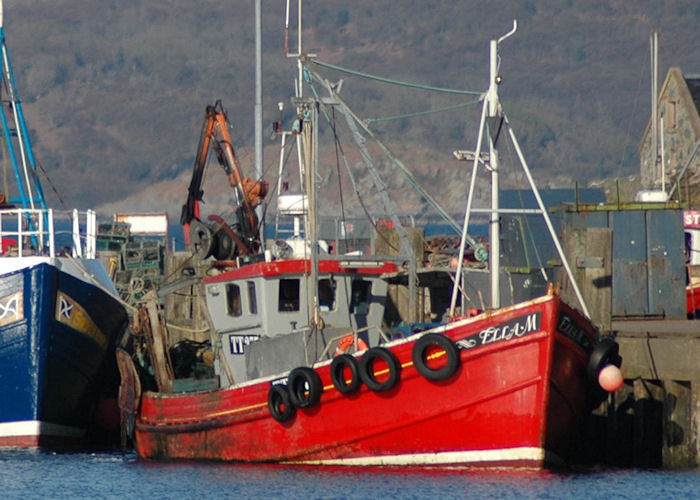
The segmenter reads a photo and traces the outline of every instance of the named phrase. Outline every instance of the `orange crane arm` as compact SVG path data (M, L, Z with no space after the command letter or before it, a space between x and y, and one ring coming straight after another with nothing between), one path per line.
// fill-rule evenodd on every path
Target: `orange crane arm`
M258 235L257 220L254 209L262 202L267 193L267 183L263 181L255 181L241 175L241 171L231 140L226 112L219 99L214 106L207 106L194 165L192 177L188 190L188 196L181 215L181 223L185 228L185 238L188 239L188 226L193 219L199 219L199 204L203 196L202 184L210 147L214 148L219 163L226 173L229 183L233 187L237 205L241 206L240 219L242 236L244 240L252 243L257 240Z

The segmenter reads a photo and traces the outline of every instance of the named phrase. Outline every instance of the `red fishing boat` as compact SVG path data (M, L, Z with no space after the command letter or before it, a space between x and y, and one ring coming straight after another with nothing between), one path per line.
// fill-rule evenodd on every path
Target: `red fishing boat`
M133 425L135 447L140 457L151 459L185 459L349 465L462 464L540 467L567 460L578 422L602 389L614 390L622 383L617 343L601 336L586 314L567 304L552 285L545 295L503 307L494 291L489 308L483 311L459 310L460 288L454 286L446 321L387 332L383 322L388 285L386 277L401 270L393 261L322 253L318 245L303 240L300 245L309 258L256 253L258 233L246 230L256 226L250 203L242 202L241 224L219 231L194 217L183 217L183 223L190 224L191 243L202 258L236 247L245 256L219 255L212 265L218 272L202 280L215 346L213 375L186 386L173 375L174 359L165 355L154 305L144 321L154 360L159 351L165 368L156 374L158 389L141 391L131 356L119 354L123 377L121 408ZM520 151L498 101L496 66L498 44L514 32L491 42L491 74L484 104L458 263L463 261L470 216L474 179L483 159L480 149L487 121L490 127L489 142L491 167L497 160L495 145L498 135L508 133ZM520 160L550 230L552 225L521 154ZM298 113L316 130L316 100ZM224 138L220 158L234 158L229 139ZM498 251L491 243L489 268L498 270ZM319 79L305 56L299 58L305 72ZM300 197L299 204L313 208L315 200ZM488 212L499 217L496 195ZM461 283L460 265L449 282ZM332 98L341 103L331 84L325 85ZM574 279L570 279L584 312L585 308ZM202 194L196 182L189 189L195 197ZM564 269L570 270L558 243ZM233 235L233 246L220 238ZM236 171L235 160L223 168ZM192 358L204 359L205 355L196 351ZM491 233L490 242L498 241L498 233ZM499 291L497 276L490 284ZM250 184L239 180L234 187Z
M588 321L553 293L537 300L474 317L461 319L420 334L372 347L358 356L342 355L326 361L219 390L190 393L144 393L136 426L136 449L141 457L157 459L199 459L359 465L454 464L541 466L562 460L570 448L572 433L584 410L592 381L586 375L587 370L596 376L603 363L615 361L616 346L611 343L596 344L596 333Z

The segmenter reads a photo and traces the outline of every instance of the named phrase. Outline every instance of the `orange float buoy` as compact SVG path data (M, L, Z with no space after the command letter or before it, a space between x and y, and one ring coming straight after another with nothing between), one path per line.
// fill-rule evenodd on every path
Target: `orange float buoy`
M355 338L352 334L344 337L340 340L336 348L335 352L335 356L342 354L347 353L351 346L355 346ZM357 350L359 351L368 349L366 342L362 339L358 337L357 344Z
M607 364L599 373L598 378L598 382L601 388L608 392L614 392L618 390L622 387L624 380L620 369L616 366L612 364Z

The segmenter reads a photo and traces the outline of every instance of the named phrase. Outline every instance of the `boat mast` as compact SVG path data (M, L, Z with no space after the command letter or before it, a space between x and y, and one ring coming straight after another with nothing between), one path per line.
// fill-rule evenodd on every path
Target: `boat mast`
M489 239L490 237L489 260L491 283L491 308L501 308L499 291L500 283L499 277L500 267L500 235L499 220L500 214L538 214L542 215L577 299L585 315L590 317L587 307L552 224L551 220L506 115L503 111L498 96L498 87L502 79L498 74L498 47L501 42L514 34L517 29L517 21L514 20L512 30L496 40L490 41L490 55L489 88L485 94L476 147L473 158L473 167L469 192L463 227L459 256L449 314L454 316L462 270L467 231L471 213L489 213L490 217ZM507 132L539 208L535 209L501 209L499 205L498 187L499 175L497 144L502 132ZM478 166L480 162L486 163L481 157L481 146L485 130L488 135L489 145L488 169L491 171L492 197L490 209L476 209L472 208ZM454 155L461 159L464 158L464 152L456 151Z
M318 117L319 106L318 101L314 99L311 105L311 124L312 130L311 137L312 145L311 154L313 157L310 164L309 183L308 181L310 198L309 203L309 216L311 227L310 235L311 239L311 275L312 293L308 296L312 297L312 328L317 329L322 327L320 315L319 299L318 294L318 267L319 253L318 224L317 216L318 210L318 198L317 193L316 178L318 170L319 152Z
M307 57L314 57L314 54L304 54L302 40L302 0L297 0L297 54L288 54L289 46L288 42L290 1L286 1L285 31L285 50L287 57L295 57L297 61L297 80L295 86L295 97L293 101L297 108L297 118L294 125L299 124L300 128L296 135L300 174L300 186L303 198L305 193L309 200L305 214L305 238L310 247L310 278L307 294L311 301L311 325L313 329L320 328L322 324L320 313L318 295L318 266L319 252L317 212L318 208L318 199L316 191L316 177L318 169L318 101L313 98L304 99L303 94L303 59Z
M658 180L660 162L659 158L658 135L658 45L658 32L654 31L650 38L651 70L651 116L652 134L651 132L654 176L654 181ZM662 179L662 191L663 189L663 177Z
M513 29L498 40L490 40L490 58L489 87L486 97L487 114L489 126L488 130L489 160L491 171L491 211L489 223L489 239L490 243L489 254L489 260L491 284L491 307L495 309L500 308L500 256L499 197L499 170L498 151L495 145L498 138L497 134L500 126L497 122L500 111L500 105L498 95L498 86L500 82L498 75L498 44L503 40L512 35L518 27L514 21ZM491 127L492 123L497 126Z
M302 33L302 0L297 0L297 49L296 53L289 53L289 36L290 0L287 0L286 4L285 21L285 55L289 58L295 58L297 61L297 76L294 85L294 94L296 99L301 102L303 95L303 67L302 58L303 54ZM297 157L299 168L300 189L302 193L308 192L308 188L305 183L306 176L305 171L307 167L303 154L304 150L302 128L304 118L297 107L298 114L291 134L296 135L296 141ZM305 223L308 228L309 221L307 216ZM314 57L310 53L308 57Z
M483 97L483 104L476 146L476 150L473 154L473 168L463 226L458 262L452 294L449 315L454 317L457 297L462 277L464 255L468 234L468 226L471 214L478 166L482 159L481 149L488 116L489 157L486 161L491 172L491 205L489 221L489 259L491 294L490 304L493 309L500 307L500 282L499 278L500 260L499 196L499 177L498 152L495 145L501 128L501 112L498 94L498 86L501 80L498 74L498 44L515 33L518 22L514 20L512 30L501 37L490 41L489 74L489 87ZM454 152L459 159L467 159L462 152Z
M9 156L12 164L19 193L19 199L10 201L20 203L23 208L46 208L43 192L36 171L36 164L23 113L21 101L19 98L5 37L3 17L3 2L0 0L0 48L2 60L2 89L8 94L2 100L0 119ZM15 152L14 140L16 140L21 162L21 173ZM14 128L10 128L7 116L8 112L13 116Z

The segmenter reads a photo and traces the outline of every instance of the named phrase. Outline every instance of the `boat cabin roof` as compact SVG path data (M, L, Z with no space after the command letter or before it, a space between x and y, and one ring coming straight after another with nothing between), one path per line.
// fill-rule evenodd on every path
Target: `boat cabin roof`
M208 277L203 280L205 284L257 277L266 277L266 278L307 273L311 272L311 261L307 259L296 259L292 260L283 260L267 262L258 262L225 271L215 276ZM397 265L391 262L351 259L320 259L318 263L318 272L324 274L352 274L380 276L386 273L397 273Z

